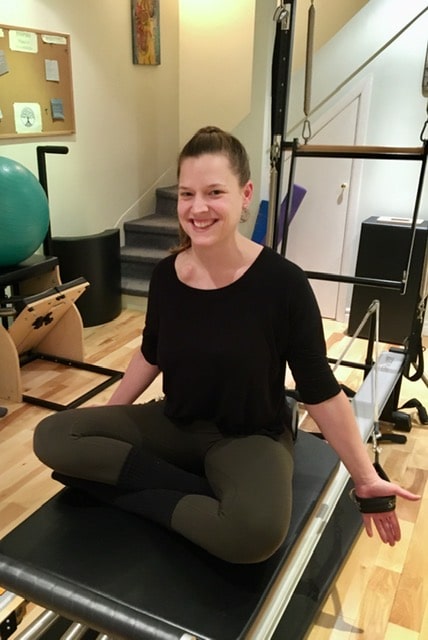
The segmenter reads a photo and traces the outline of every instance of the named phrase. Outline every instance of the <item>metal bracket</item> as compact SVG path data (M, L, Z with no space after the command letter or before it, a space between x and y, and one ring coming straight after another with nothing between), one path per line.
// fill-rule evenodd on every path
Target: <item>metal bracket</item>
M286 31L290 30L290 25L291 7L290 3L283 3L282 1L275 11L273 19L276 23L281 23L281 30Z

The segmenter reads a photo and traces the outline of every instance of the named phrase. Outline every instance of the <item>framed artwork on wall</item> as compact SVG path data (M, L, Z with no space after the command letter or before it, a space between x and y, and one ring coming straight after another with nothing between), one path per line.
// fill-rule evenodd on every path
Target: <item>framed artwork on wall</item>
M160 31L159 8L159 0L131 0L132 36L133 58L133 63L143 65L160 65Z

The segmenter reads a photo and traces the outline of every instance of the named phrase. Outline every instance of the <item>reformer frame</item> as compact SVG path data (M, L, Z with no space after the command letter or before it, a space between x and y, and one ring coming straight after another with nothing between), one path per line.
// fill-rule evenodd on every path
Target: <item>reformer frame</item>
M406 293L407 280L411 262L416 233L417 223L424 185L428 151L428 140L419 147L399 147L320 145L300 144L297 138L292 143L284 142L282 150L291 150L291 155L288 182L288 194L293 192L296 163L296 158L333 158L379 160L400 160L419 161L421 164L414 204L410 225L410 238L406 261L403 267L403 279L399 281L351 276L314 271L306 271L307 276L311 279L329 280L337 282L373 286L397 290L402 294ZM284 225L283 234L281 240L281 255L285 257L288 237L288 225ZM287 200L287 208L285 220L289 217L289 205Z
M318 546L349 480L349 475L328 444L311 434L300 431L296 445L295 504L290 532L284 545L271 559L258 565L231 565L218 560L180 537L136 516L86 500L66 488L0 541L0 584L8 590L47 609L45 616L52 621L57 615L118 640L268 640L273 637L284 616L302 576ZM352 401L361 435L364 440L369 439L373 426L373 407L376 403L380 409L385 405L403 366L404 354L384 351L379 357L377 384L373 384L374 370L369 373ZM30 631L25 640L32 640Z

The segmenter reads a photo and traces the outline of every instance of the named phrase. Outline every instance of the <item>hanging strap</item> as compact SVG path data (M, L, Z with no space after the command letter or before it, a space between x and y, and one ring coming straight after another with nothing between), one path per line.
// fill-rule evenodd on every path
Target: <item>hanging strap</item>
M381 496L370 498L362 498L357 495L354 488L349 493L351 499L356 505L359 511L366 514L375 513L383 513L395 510L396 506L396 496L394 495ZM379 477L386 481L390 482L390 480L386 473L378 461L378 453L376 459L373 465Z
M371 379L372 383L373 415L373 427L371 437L374 460L373 465L379 477L389 482L388 476L380 464L380 450L378 442L381 436L379 425L378 383L379 337L380 300L373 300L360 324L351 339L345 350L336 362L333 372L340 364L346 352L358 336L369 318L371 322L370 331L370 336L373 336L375 354ZM361 513L379 513L393 511L396 505L396 499L394 495L383 496L371 498L363 498L357 495L354 487L349 493L350 498L356 505Z

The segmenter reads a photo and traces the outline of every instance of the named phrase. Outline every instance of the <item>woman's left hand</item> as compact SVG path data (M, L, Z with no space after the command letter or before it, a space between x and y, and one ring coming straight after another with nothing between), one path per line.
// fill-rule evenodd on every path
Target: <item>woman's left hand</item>
M399 522L395 510L382 512L362 513L362 517L367 534L371 537L373 536L373 523L376 528L382 541L392 546L401 539L401 535ZM395 484L379 478L370 484L355 486L355 493L360 499L371 498L377 498L389 496L397 496L412 501L420 500L419 496Z

